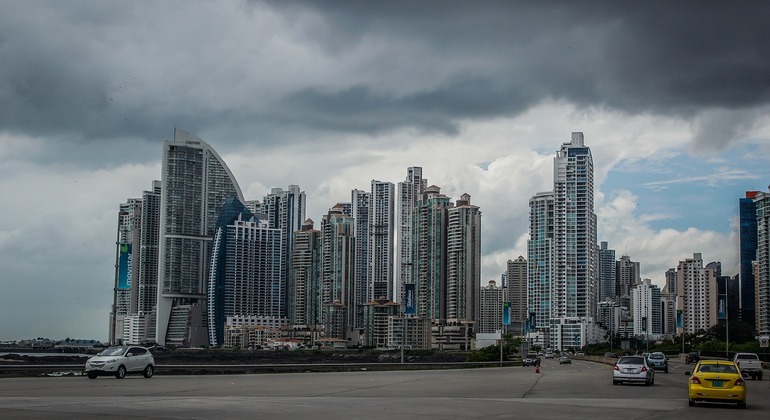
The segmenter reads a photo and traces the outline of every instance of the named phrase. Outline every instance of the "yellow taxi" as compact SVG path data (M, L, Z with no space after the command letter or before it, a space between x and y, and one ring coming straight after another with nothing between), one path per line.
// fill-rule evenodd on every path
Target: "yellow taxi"
M689 405L694 406L698 403L704 402L715 403L736 403L739 408L746 408L746 384L737 366L732 361L724 360L700 360L696 365L689 380L688 391Z

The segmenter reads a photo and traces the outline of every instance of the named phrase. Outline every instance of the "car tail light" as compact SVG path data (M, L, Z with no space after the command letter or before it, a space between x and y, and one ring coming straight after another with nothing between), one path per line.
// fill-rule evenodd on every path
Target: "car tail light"
M699 378L696 376L694 375L690 377L690 383L693 384L701 384L701 382Z
M745 386L745 382L742 378L738 377L740 378L736 379L735 386Z
M648 370L646 366L645 368L644 365L641 369L641 372L646 372Z
M614 370L619 371L620 370L618 366L616 364L614 367Z

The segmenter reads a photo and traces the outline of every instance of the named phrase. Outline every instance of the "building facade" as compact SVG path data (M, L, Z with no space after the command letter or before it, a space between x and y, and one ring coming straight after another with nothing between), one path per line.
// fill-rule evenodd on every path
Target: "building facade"
M462 194L453 207L447 209L446 273L446 319L463 320L473 322L478 318L479 304L478 304L481 270L481 212L478 206L471 204L471 197L468 193Z
M207 306L208 314L209 343L214 346L221 346L224 342L225 323L228 317L239 316L248 316L284 318L282 286L283 241L284 235L280 229L271 229L261 222L239 201L234 197L228 197L222 207L213 241L211 257Z
M480 290L479 313L478 322L475 331L477 334L494 333L500 331L503 326L503 306L505 289L502 285L498 286L496 281L490 280L487 286L482 286Z
M598 298L600 302L611 300L617 296L617 283L615 250L608 248L608 244L606 241L602 241L598 253L598 264L599 286L599 291Z
M405 181L398 183L398 195L396 221L397 236L394 290L396 295L394 301L401 303L403 313L404 297L404 284L415 284L412 275L412 266L413 220L418 201L427 185L427 181L422 177L422 167L408 167Z
M766 337L770 336L770 192L758 192L754 198L756 209L757 235L757 246L754 266L755 314L755 319L756 329L760 337Z
M505 287L507 296L505 299L510 305L510 310L511 324L515 323L521 325L528 319L527 300L527 261L522 255L513 260L508 260L506 268L506 282Z
M395 187L392 183L375 180L371 180L371 187L369 213L369 242L368 246L369 252L369 282L371 290L371 300L383 299L394 300L393 284L394 276L395 214Z
M701 330L706 330L717 324L717 313L716 309L717 297L717 289L716 274L713 269L709 269L704 267L701 253L694 253L692 258L688 258L680 261L677 267L677 288L679 292L680 304L678 305L682 310L684 333L691 334Z
M198 346L208 344L206 320L200 317L206 302L211 246L220 209L226 198L235 197L244 202L243 195L233 174L213 148L194 135L176 128L173 140L164 142L163 151L161 189L161 217L159 233L159 249L156 342L160 345L170 344ZM175 324L172 331L169 327L173 317ZM176 325L184 321L186 325Z

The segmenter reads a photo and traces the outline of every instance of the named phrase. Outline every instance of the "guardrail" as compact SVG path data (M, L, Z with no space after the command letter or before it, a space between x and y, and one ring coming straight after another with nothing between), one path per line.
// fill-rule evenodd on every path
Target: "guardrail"
M276 373L325 372L404 370L462 369L513 366L522 366L522 361L497 361L493 362L402 363L347 363L303 364L175 364L157 365L155 373L161 375L241 374ZM65 372L74 373L81 373L85 370L83 364L12 364L8 365L0 365L0 376L34 376L56 374Z

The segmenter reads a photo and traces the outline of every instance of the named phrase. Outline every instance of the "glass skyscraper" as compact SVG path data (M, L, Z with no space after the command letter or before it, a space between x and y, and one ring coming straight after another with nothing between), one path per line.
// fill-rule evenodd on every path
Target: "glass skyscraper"
M232 173L214 149L195 135L175 128L173 140L164 142L163 147L161 202L156 340L157 344L201 345L208 344L207 329L203 317L207 292L207 283L212 243L220 210L225 200L232 196L244 203L243 195ZM174 328L168 329L173 318ZM194 311L194 316L190 316L190 311Z
M754 326L755 322L755 277L752 264L756 257L758 243L757 230L757 207L754 200L759 191L747 191L744 198L739 199L739 251L740 265L739 288L739 315L740 319Z

